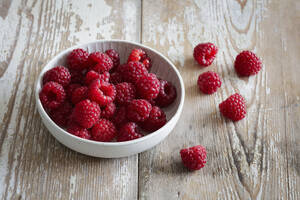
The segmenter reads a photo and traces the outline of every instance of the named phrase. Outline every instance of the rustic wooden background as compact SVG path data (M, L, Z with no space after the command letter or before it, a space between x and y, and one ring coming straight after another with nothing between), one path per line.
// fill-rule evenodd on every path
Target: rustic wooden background
M78 1L48 0L0 0L0 7L0 140L0 199L122 199L126 200L141 199L290 199L300 199L300 86L299 82L300 68L300 1L290 0L223 0L151 1L127 0L123 1L85 0ZM123 159L102 159L85 156L72 151L58 143L48 132L42 123L35 106L34 93L34 82L43 66L55 55L64 49L73 45L99 39L119 38L143 43L160 51L174 62L182 74L186 89L186 100L181 119L175 129L165 141L149 151ZM264 66L259 75L248 78L238 78L233 68L234 57L241 51L246 49L253 50L262 58ZM219 115L218 104L235 92L240 92L248 101L248 116L238 123L232 123ZM208 161L206 167L196 172L189 172L180 164L179 149L198 144L204 145L208 152ZM213 65L204 69L199 68L192 58L192 49L198 42L214 42L219 48L219 52ZM221 75L223 82L222 88L215 95L203 95L199 93L196 85L197 75L207 70L214 70Z

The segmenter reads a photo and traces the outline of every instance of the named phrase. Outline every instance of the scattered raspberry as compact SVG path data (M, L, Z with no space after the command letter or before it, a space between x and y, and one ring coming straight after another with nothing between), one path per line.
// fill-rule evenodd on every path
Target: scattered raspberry
M165 107L173 103L177 96L176 88L169 82L165 80L160 80L160 90L158 95L156 99L155 100L156 105L160 106L161 107Z
M82 86L77 88L72 92L72 96L71 100L74 105L87 98L87 94L88 88L86 86Z
M75 121L81 126L85 128L91 128L98 120L100 116L101 111L99 106L94 102L89 101L91 100L86 99L76 104L75 108L73 110L72 116Z
M81 71L87 67L86 63L88 58L88 52L82 49L75 49L68 55L67 59L67 63L68 63L70 69L74 70Z
M71 79L71 75L68 69L63 66L58 66L56 67L55 67L46 72L43 77L43 84L47 83L48 82L52 81L56 82L60 84L64 87L68 85L70 83Z
M150 112L152 108L151 104L146 100L142 99L137 99L139 100L135 100L131 101L127 107L127 115L128 119L134 122L141 122L146 120L149 116Z
M221 103L219 105L220 112L226 117L234 121L238 121L244 118L246 114L246 110L245 99L239 94L238 93L231 95L231 96Z
M116 103L117 103L121 105L126 105L132 101L136 96L136 91L135 87L132 83L122 82L124 83L120 83L115 86L116 88Z
M144 65L142 63L138 62L130 62L124 65L120 66L118 70L119 70L121 74L124 81L126 82L130 82L134 84L142 77L146 75L148 72Z
M219 87L220 89L221 85L221 81L219 76L217 73L209 71L208 71L199 75L198 79L198 83L197 81L200 91L201 91L206 94L212 94L216 92Z
M101 117L106 119L110 119L114 114L116 110L116 107L114 103L112 102L110 103L103 108L101 112Z
M39 94L40 100L43 106L46 110L53 110L59 107L64 101L66 97L66 95L63 86L56 82L50 81L51 82L47 82L43 87L40 93Z
M92 70L88 72L85 77L85 83L87 86L95 80L98 79L108 82L110 78L110 76L109 72L106 72L108 71L101 73L103 74L100 74Z
M180 152L181 157L184 165L186 167L190 170L198 170L204 167L206 163L206 151L205 147L204 147L200 145L192 147L186 149L182 149Z
M71 100L73 91L77 88L82 86L79 84L73 83L75 84L72 84L68 85L66 89L66 93L68 100L72 101Z
M253 52L249 51L243 51L236 57L234 65L236 72L241 76L248 76L257 74L261 69L262 68L262 64L259 58Z
M67 128L67 132L68 132L78 137L85 139L90 139L91 137L91 135L89 131L85 128L84 128L73 122L74 123L70 123L69 127Z
M50 111L49 115L50 117L58 126L63 127L67 126L68 121L70 116L72 112L72 105L67 101L64 102L64 103L60 105L57 109Z
M110 49L104 52L110 57L113 62L113 67L117 67L120 63L120 59L119 54L116 50L112 49Z
M124 125L124 124L128 122L127 116L126 107L119 107L115 112L114 117L113 115L112 120L117 127L119 128Z
M97 79L90 84L88 91L88 97L93 101L94 101L100 105L100 106L104 106L114 101L116 94L116 90L113 84L111 84L102 80Z
M128 61L128 63L133 61L136 62L140 62L144 64L145 68L149 71L151 67L151 60L145 52L141 49L133 49L130 55L129 56L127 63Z
M146 75L137 82L137 90L140 97L147 100L155 99L158 95L160 91L160 82L157 78L155 74L151 73L150 73Z
M120 128L119 133L117 139L118 142L134 140L135 139L137 139L143 136L138 129L138 127L136 123L130 122L128 123L127 123Z
M117 133L117 131L113 123L110 121L106 119L100 119L93 127L91 132L92 136L92 139L97 141L106 142L111 142L115 137Z
M212 43L199 43L194 49L194 54L193 52L194 59L202 66L206 66L204 67L211 65L215 58L218 51L218 48Z
M110 74L110 82L114 84L117 84L123 82L123 80L121 74L118 72L114 72Z
M149 117L146 121L142 123L142 127L145 131L149 131L151 132L155 131L159 129L166 124L167 120L166 121L166 116L163 110L156 106L154 106L151 111Z
M83 82L84 78L84 73L83 71L71 70L70 69L71 79L71 83L83 84L84 80Z
M93 52L95 53L91 53L88 58L88 65L90 68L91 69L101 74L106 71L109 71L113 66L113 62L110 58L109 56L104 53L98 52Z

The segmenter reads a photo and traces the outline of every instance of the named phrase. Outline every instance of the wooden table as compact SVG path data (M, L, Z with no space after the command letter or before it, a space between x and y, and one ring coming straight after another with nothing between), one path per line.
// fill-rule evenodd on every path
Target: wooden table
M299 82L300 66L300 2L292 0L265 0L249 1L245 0L145 1L132 0L118 1L98 1L88 0L74 1L52 0L1 0L0 5L0 84L1 88L0 93L0 195L1 199L160 199L300 199L300 86ZM160 51L174 62L180 71L185 83L186 99L181 119L169 137L154 148L138 155L120 159L102 159L85 156L68 149L56 141L45 128L35 107L34 83L43 66L60 51L73 45L99 39L119 38L143 43ZM248 113L245 119L235 124L219 115L218 104L235 92L239 92L247 99ZM247 78L238 78L233 67L235 56L241 51L246 49L256 52L263 59L263 68L258 75ZM181 165L179 152L181 148L199 144L206 146L208 153L207 166L198 172L189 172ZM215 43L219 48L217 58L209 68L199 68L192 57L193 47L198 43L209 41ZM220 74L223 84L220 90L212 95L204 95L199 92L196 83L198 75L206 70L212 70Z

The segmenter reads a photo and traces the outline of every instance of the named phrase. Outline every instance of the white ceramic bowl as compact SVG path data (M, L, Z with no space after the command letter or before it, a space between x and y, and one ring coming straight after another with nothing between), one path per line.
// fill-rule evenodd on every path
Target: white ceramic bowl
M60 142L71 149L80 153L92 156L109 158L122 157L128 156L142 152L153 147L159 143L172 131L178 120L182 111L185 93L183 81L177 69L167 58L157 51L146 46L132 42L117 40L104 40L100 41L96 41L81 45L75 46L65 50L56 56L44 67L37 80L35 97L36 97L37 108L43 122L51 134ZM132 49L137 48L142 48L149 56L152 60L152 65L151 72L156 74L160 78L167 80L173 83L177 91L177 96L176 101L164 110L166 113L168 122L160 129L141 138L135 140L123 142L99 142L80 138L70 134L58 126L52 121L43 108L39 98L39 93L41 89L42 78L44 73L50 69L58 65L65 65L66 57L72 50L78 48L82 48L86 50L90 53L96 51L104 51L111 48L119 51L121 63L125 62Z

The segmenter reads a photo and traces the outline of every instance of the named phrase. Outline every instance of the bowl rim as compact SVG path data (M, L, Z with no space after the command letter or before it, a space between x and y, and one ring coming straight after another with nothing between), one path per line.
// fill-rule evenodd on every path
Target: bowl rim
M150 139L155 136L158 135L163 128L174 119L175 119L177 115L181 115L184 103L185 95L185 89L183 80L178 70L172 62L168 58L158 51L152 48L142 44L135 42L125 40L115 39L105 39L103 40L95 40L91 42L84 43L72 46L62 51L54 56L51 60L46 63L39 74L35 84L35 91L36 105L39 109L39 114L44 116L49 123L54 127L60 131L58 132L62 132L70 137L73 137L74 139L84 143L91 144L101 145L106 146L125 146L141 142ZM126 44L130 44L138 46L147 50L149 50L157 54L164 59L165 59L168 64L172 67L176 74L179 80L181 93L180 101L176 112L168 121L164 126L157 130L140 138L128 141L118 142L103 142L85 139L75 136L69 133L65 130L56 124L49 116L44 109L39 98L39 92L42 87L41 82L42 77L46 71L45 67L57 57L59 57L63 55L67 52L77 48L84 48L81 46L85 46L89 44L96 43L103 43L106 42L117 42ZM50 130L48 131L52 134Z

